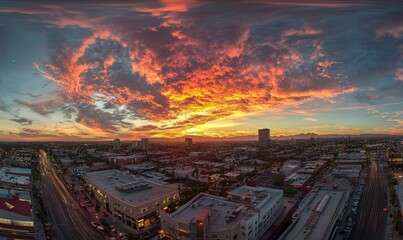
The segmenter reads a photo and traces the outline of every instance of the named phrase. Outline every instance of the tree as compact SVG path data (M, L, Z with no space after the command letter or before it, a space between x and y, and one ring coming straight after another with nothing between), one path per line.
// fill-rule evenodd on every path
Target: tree
M136 240L136 239L135 235L131 232L129 232L126 236L127 240Z
M283 186L285 178L285 175L284 174L280 172L273 183L275 185L279 186Z
M283 191L285 195L292 196L293 196L298 193L298 189L294 187L293 187L289 186L291 187L286 187Z
M99 212L100 210L100 205L98 201L97 200L95 207L96 212Z
M110 227L110 225L105 218L100 218L100 221L103 226Z

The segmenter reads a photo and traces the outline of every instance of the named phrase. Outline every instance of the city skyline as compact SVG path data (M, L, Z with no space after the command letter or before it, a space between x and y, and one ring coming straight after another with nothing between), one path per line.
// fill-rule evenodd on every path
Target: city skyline
M76 2L71 4L42 1L19 3L7 1L1 3L0 16L0 67L0 141L111 140L118 138L124 140L147 138L173 138L189 136L214 137L237 137L257 135L257 128L271 128L271 137L304 133L352 135L365 133L403 135L403 103L402 4L394 4L343 2L306 2L256 1L210 2L191 0L164 0L159 2L154 1L106 3Z

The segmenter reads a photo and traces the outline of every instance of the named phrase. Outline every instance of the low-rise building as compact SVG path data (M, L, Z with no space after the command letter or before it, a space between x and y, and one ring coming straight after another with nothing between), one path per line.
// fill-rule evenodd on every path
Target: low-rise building
M3 186L4 187L8 186L9 187L13 187L30 188L31 184L31 169L27 168L9 167L2 167L4 168L0 168L0 182Z
M335 161L336 165L361 165L367 161L364 159L338 159Z
M82 176L91 197L97 200L103 209L112 213L118 219L130 226L136 229L146 227L159 217L161 211L168 210L170 205L174 205L179 198L179 190L153 182L144 177L135 176L127 172L123 172L118 170L113 169L104 171L84 173Z
M79 176L84 173L90 171L90 167L87 165L81 165L79 166L73 166L69 168L69 172L73 175L75 176Z
M311 174L306 174L294 172L294 173L289 176L285 178L284 183L287 185L298 188L304 188L306 183L312 176Z
M308 194L300 203L298 208L293 216L293 222L290 226L279 239L290 240L325 240L332 239L337 230L337 222L342 219L343 214L347 207L348 199L348 194L342 191L320 190L319 191L315 190L308 193Z
M332 178L336 178L345 177L351 180L357 180L357 179L359 176L361 169L361 165L339 165L335 167L332 172Z
M140 171L138 172L144 171L153 170L157 167L156 166L153 162L142 162L144 163L132 164L124 165L123 168L134 171Z
M301 167L301 163L300 161L290 160L291 161L286 161L281 169L281 171L285 176L289 176Z
M21 191L0 189L0 229L1 227L0 236L1 239L35 239L35 233L32 212L30 204L31 201L29 192ZM21 193L23 197L19 198Z
M113 156L109 157L109 162L115 165L133 164L137 164L142 162L145 158L146 160L146 155L142 154L132 154L134 155L117 156Z
M162 231L164 235L172 239L259 239L268 229L281 214L283 210L283 205L282 198L283 194L282 190L259 187L242 186L228 193L228 198L224 198L204 193L198 195L189 202L181 207L176 212L169 214L165 213L161 213L161 221Z

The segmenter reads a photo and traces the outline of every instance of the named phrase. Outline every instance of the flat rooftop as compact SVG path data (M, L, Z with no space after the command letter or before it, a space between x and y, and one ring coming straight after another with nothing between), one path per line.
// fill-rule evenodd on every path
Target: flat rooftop
M241 197L245 199L249 198L253 200L251 203L256 207L260 207L261 203L263 207L265 204L273 205L275 200L279 197L282 197L282 190L265 188L263 187L253 187L245 185L243 185L229 192L229 195L236 195ZM265 202L264 201L264 200L269 200Z
M18 174L31 175L31 169L29 168L10 167L2 167L4 168L0 168L0 172L1 171L12 173Z
M337 215L340 208L338 207L342 204L344 197L344 192L340 191L322 190L316 191L318 192L311 191L302 201L293 216L296 222L294 226L284 239L289 240L308 240L306 239L317 240L325 239L327 234L333 227L336 221ZM319 205L323 205L321 209Z
M231 228L241 220L245 212L249 210L241 204L226 200L223 198L202 193L197 196L190 202L180 208L175 212L170 215L177 221L186 225L189 225L190 222L197 220L199 216L203 215L207 211L210 216L210 222L209 222L206 230L214 232L221 231L226 229ZM241 208L237 214L232 214L235 211ZM232 219L229 222L228 219ZM229 217L231 215L233 216Z
M132 206L140 206L149 202L160 198L160 197L178 192L178 190L173 188L168 187L165 185L160 185L143 177L138 177L126 172L119 171L119 170L112 169L103 171L91 172L83 174L86 177L92 182L100 189L121 200ZM137 190L129 192L126 192L118 190L124 187L135 185L135 184L142 185L147 185L147 187L142 187Z
M137 170L145 170L152 169L156 168L156 165L154 163L148 162L143 162L145 163L133 164L124 165L125 168L136 171Z
M366 159L339 159L335 161L337 162L336 163L340 164L345 163L349 164L352 163L358 163L360 164L366 162Z
M144 158L147 156L143 154L134 154L132 155L125 155L115 156L109 157L114 159L117 160L123 160L140 158Z
M0 181L10 183L12 183L24 185L28 185L31 183L30 178L31 171L30 169L18 168L10 168L6 167L8 168L1 168L0 171Z
M31 201L31 195L29 191L26 191L14 189L10 189L0 188L0 198L11 198L11 195L19 195L19 199L22 201L32 202Z

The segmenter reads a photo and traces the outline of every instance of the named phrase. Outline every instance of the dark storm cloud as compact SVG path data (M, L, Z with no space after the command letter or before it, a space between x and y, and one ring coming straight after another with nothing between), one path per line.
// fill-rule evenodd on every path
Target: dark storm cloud
M113 40L105 40L97 39L96 42L87 48L84 54L78 61L79 64L87 64L92 66L82 73L83 79L83 84L90 86L99 87L98 91L102 91L101 88L107 86L107 89L103 89L109 94L118 94L122 98L117 100L129 106L134 106L133 110L145 108L151 108L153 103L141 97L148 95L152 97L156 104L160 106L154 110L163 113L168 105L167 99L160 92L157 85L150 85L147 81L145 76L141 76L139 72L134 72L132 69L130 56L128 51L119 43ZM137 96L132 96L133 92ZM110 60L110 64L106 62ZM123 90L121 89L126 89L129 91Z
M9 107L5 102L0 99L0 111L7 112L9 112L10 108Z
M15 99L14 102L15 103L21 106L28 108L37 113L41 115L46 116L54 112L53 109L49 108L52 104L50 102L38 103L30 101L24 101L19 99Z
M380 96L375 94L361 94L356 96L357 101L359 101L359 102L372 105L376 103L376 100L380 98Z
M144 131L148 131L158 129L158 127L153 125L143 125L145 126L141 126L131 129L131 131L137 131L141 132Z
M50 138L57 139L61 137L60 135L51 134L35 129L34 129L25 128L18 132L10 132L10 135L17 135L18 137L25 138Z
M131 125L124 120L126 116L125 112L122 112L117 109L115 109L112 113L103 111L97 108L93 105L84 104L76 106L77 112L76 116L75 121L88 127L103 130L109 132L117 131L120 127L127 127Z
M19 118L15 118L10 120L17 123L18 123L24 126L28 126L32 124L33 122L33 121L27 118L21 117Z
M43 23L58 34L50 34L50 44L53 48L51 61L36 66L43 76L57 83L64 91L65 99L70 106L61 108L65 115L84 125L112 132L129 126L125 119L148 119L156 122L174 120L176 126L160 124L159 128L181 128L192 127L231 115L265 109L280 104L297 104L314 98L329 99L344 93L350 93L374 87L378 90L372 93L365 92L350 96L360 102L375 104L389 93L398 97L401 86L396 81L400 80L402 63L401 41L402 35L401 8L382 4L333 3L329 2L311 3L254 2L248 1L226 2L177 2L163 1L98 5L84 4L68 5L50 4L45 6L32 3L27 8L16 7L0 11L28 16L27 21ZM53 111L42 104L15 100L17 104L28 107L44 116ZM96 108L94 104L102 99L103 109ZM124 106L125 112L118 111L118 106Z

